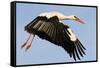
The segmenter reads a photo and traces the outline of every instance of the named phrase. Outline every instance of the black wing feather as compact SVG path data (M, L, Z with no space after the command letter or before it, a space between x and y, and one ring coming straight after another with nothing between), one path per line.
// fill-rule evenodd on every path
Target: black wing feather
M79 47L77 45L76 47L80 55L83 57L83 55Z
M76 45L75 50L74 54L75 52L77 57L80 61L80 58L78 52L77 45L75 44Z

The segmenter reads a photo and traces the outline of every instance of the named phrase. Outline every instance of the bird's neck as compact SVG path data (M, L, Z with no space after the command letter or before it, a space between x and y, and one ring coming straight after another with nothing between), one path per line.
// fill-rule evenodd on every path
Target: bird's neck
M73 16L71 14L70 16L66 16L60 17L60 20L74 20Z

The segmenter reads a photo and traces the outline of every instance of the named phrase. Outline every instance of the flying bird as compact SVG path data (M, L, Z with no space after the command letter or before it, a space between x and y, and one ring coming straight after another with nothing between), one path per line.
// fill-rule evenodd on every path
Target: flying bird
M26 45L30 39L31 35L32 37L31 42L29 44L26 48L27 51L31 46L33 41L33 40L35 36L36 35L41 38L46 40L52 43L61 47L68 53L71 58L72 56L75 61L78 60L76 59L81 60L80 56L81 57L83 57L85 55L85 51L86 49L79 40L74 33L70 28L69 26L64 24L63 21L64 20L73 20L81 23L84 24L84 22L78 17L74 15L72 15L66 16L61 13L57 12L46 12L44 13L39 14L34 20L33 20L28 24L25 26L25 31L26 31L30 34L27 39L21 47L22 49L25 45L26 47Z

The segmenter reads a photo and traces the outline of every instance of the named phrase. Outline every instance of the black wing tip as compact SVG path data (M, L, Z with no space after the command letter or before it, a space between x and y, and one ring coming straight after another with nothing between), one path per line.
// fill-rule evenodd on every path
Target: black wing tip
M73 50L68 51L70 52L66 51L68 52L70 57L74 59L75 61L80 60L82 59L80 58L85 56L83 55L86 55L85 51L86 49L81 43L79 40L75 42L74 41L74 45Z
M73 61L81 60L80 56L79 55L76 51L69 53L69 56L75 60Z
M81 60L80 57L84 57L84 55L86 55L85 51L86 49L81 43L78 39L74 44L75 44L74 52L76 56L78 59L79 60Z

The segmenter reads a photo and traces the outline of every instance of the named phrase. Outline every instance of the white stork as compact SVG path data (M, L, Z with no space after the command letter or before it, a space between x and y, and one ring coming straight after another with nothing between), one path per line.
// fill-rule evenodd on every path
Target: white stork
M30 33L29 37L28 38L25 42L21 47L22 48L26 45L29 40L32 34L33 36L33 37L30 43L27 47L26 50L27 50L31 47L33 39L35 36L36 35L43 39L48 40L50 42L54 43L56 45L60 46L68 53L70 57L74 57L73 58L76 62L76 56L77 58L77 59L81 60L80 57L81 56L82 58L85 54L84 50L86 50L85 48L78 39L74 33L69 27L68 25L64 25L62 21L65 20L74 20L79 22L83 24L84 24L84 22L78 18L78 17L74 15L66 16L58 12L44 12L46 13L42 13L39 15L27 25L25 26L25 30L29 33Z

